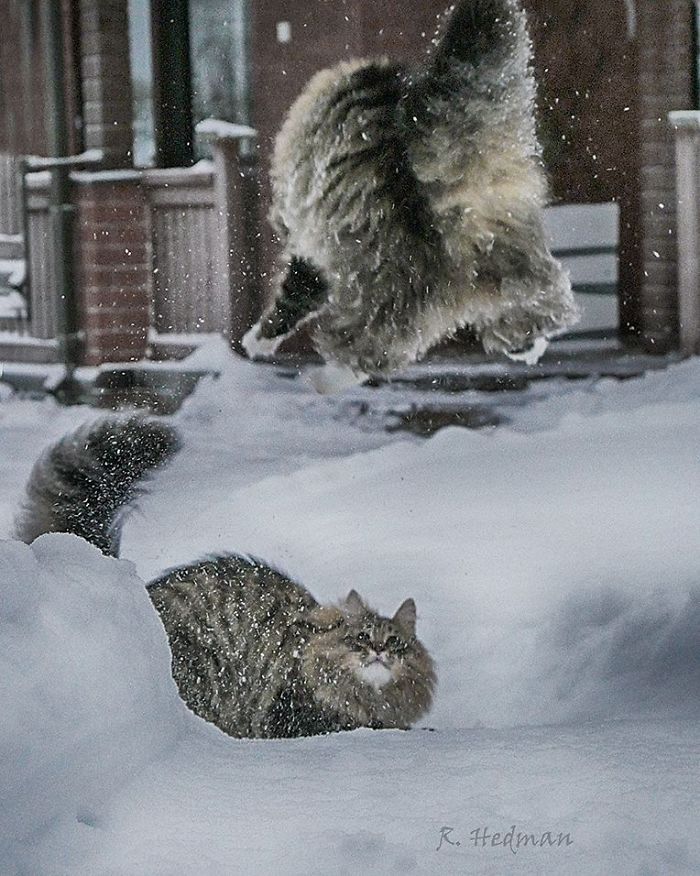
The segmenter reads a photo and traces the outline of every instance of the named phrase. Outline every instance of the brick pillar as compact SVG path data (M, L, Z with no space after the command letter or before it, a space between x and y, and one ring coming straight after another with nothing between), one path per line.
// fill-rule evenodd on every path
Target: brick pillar
M106 167L126 167L132 164L133 136L133 115L128 26L128 0L80 0L81 52L82 89L84 104L84 144L86 149L97 148L104 150Z
M75 202L77 206L76 279L79 286L81 329L84 334L84 364L97 365L106 362L136 361L145 358L151 321L152 284L150 218L143 190L136 172L126 172L115 179L99 174L75 174Z
M673 135L667 120L670 111L692 108L695 97L694 68L693 4L685 0L637 0L639 58L639 107L641 138L640 169L639 238L641 248L642 272L638 311L638 331L648 351L663 353L678 344L678 276L676 230L676 196Z

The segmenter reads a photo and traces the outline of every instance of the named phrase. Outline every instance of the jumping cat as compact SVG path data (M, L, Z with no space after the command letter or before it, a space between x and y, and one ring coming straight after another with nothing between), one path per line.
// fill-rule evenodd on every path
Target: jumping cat
M274 300L242 341L250 357L271 355L302 323L312 326L314 346L333 370L347 372L347 381L390 372L415 361L440 340L469 324L487 350L535 362L550 338L579 319L568 275L549 252L541 215L548 189L533 117L536 87L532 71L532 48L521 0L462 0L449 7L427 58L413 68L383 59L346 61L316 74L292 106L277 137L271 167L272 198L271 222L285 252Z
M368 607L354 590L339 605L320 605L304 587L268 565L246 556L223 555L171 570L146 586L165 628L172 652L172 671L181 696L192 711L234 737L292 737L359 728L408 728L430 709L436 678L433 660L416 636L416 611L413 599L407 599L392 617L383 617ZM27 497L16 527L16 536L27 543L45 532L69 532L83 537L109 555L118 556L122 523L146 476L179 449L177 432L166 424L135 418L107 418L73 432L51 447L34 466L27 487Z

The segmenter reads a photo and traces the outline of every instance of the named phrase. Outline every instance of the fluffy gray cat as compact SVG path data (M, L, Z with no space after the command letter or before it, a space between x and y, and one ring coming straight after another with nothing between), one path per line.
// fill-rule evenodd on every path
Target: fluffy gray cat
M319 605L305 588L262 562L241 556L224 555L170 571L148 585L148 593L163 622L171 646L173 674L183 700L197 714L235 737L291 737L358 728L408 728L429 710L436 679L433 661L416 636L416 609L412 598L405 601L390 619L370 610L354 590L339 605ZM26 503L16 525L16 536L28 543L44 532L70 532L85 538L108 554L118 556L122 516L138 493L140 480L178 448L177 434L169 426L136 418L124 420L109 418L71 433L49 449L35 465L28 482Z
M467 324L480 336L485 349L516 355L529 348L540 354L548 338L576 322L578 315L567 274L549 252L541 222L547 189L534 122L535 84L531 68L532 48L520 0L463 0L448 10L427 62L415 71L383 59L345 62L316 74L291 108L276 141L271 171L273 198L271 220L285 248L285 267L273 302L243 340L249 356L271 354L302 322L312 323L314 344L323 357L359 375L389 372L416 360L438 341Z

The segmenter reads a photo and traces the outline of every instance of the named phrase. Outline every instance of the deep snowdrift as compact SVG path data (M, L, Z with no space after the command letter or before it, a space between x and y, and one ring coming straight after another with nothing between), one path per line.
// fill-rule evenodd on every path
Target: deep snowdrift
M230 740L185 711L169 677L167 646L159 621L130 563L106 559L77 539L63 535L41 538L31 547L0 544L0 872L9 876L274 873L462 873L663 874L700 872L700 844L696 826L700 683L700 527L700 363L690 362L643 380L570 390L523 409L511 425L487 432L447 429L428 442L397 441L380 432L353 430L338 416L339 405L242 363L230 363L223 377L204 386L178 416L187 447L162 474L125 529L123 551L143 577L218 549L252 551L287 569L322 599L336 599L354 586L381 610L389 611L408 595L419 604L419 633L438 660L440 684L429 730L352 734L279 742ZM10 399L0 408L3 442L0 532L6 535L22 482L38 449L86 415ZM506 833L515 823L518 833L570 833L573 845L518 848L472 845L471 830ZM461 846L438 846L444 826Z
M105 559L100 552L74 536L50 535L38 539L31 548L14 542L0 542L0 703L0 800L0 859L4 874L21 860L31 873L25 854L46 835L70 833L95 823L106 800L137 771L175 741L190 716L185 713L169 674L169 653L166 638L143 587L129 563Z
M40 538L32 548L0 543L0 577L5 587L0 624L0 665L2 673L0 856L3 876L65 876L266 873L316 874L472 872L487 873L697 873L700 859L696 825L696 779L699 736L695 722L605 723L501 730L365 731L304 740L274 741L231 740L185 711L170 680L165 636L140 584L127 563L107 559L73 537L59 535ZM473 843L485 831L502 834L496 846ZM534 835L537 846L518 844ZM512 827L515 839L502 845Z
M371 452L304 465L289 474L268 476L241 488L256 469L235 449L241 414L233 409L236 385L248 372L233 371L216 386L216 398L227 398L226 413L212 418L206 391L194 399L182 416L188 447L164 473L125 529L122 553L134 559L143 578L216 550L241 550L265 558L305 583L318 599L334 601L354 587L382 612L393 610L409 595L417 600L420 634L439 660L440 687L431 723L455 728L663 714L700 714L700 656L693 643L700 640L700 453L700 366L690 362L665 374L623 384L609 382L590 391L555 397L523 412L521 422L489 432L447 428L425 443L398 441ZM246 452L289 440L288 464L306 436L309 455L318 450L311 432L301 432L302 417L269 427L265 411L257 443L251 438ZM340 427L333 421L327 425L326 439Z

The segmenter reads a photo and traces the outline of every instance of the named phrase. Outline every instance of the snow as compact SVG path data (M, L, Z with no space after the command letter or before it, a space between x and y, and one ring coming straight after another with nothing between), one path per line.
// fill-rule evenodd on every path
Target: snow
M546 351L549 345L549 340L546 338L537 338L530 349L520 353L510 352L506 353L507 357L513 361L522 362L528 365L533 365L537 364Z
M26 276L26 264L24 259L0 259L0 274L9 287L19 287L25 282ZM24 308L24 302L22 299L22 307Z
M700 126L700 112L696 110L681 110L670 112L668 117L671 126L680 129L686 129L692 131L697 130Z
M0 824L0 857L3 872L50 872L51 864L30 864L38 835L46 842L82 831L95 821L104 802L143 765L174 744L187 718L169 675L169 654L166 638L143 587L127 561L106 561L100 552L75 537L61 534L40 537L31 548L17 543L1 543L0 564L3 595L0 612L0 696L3 706L0 716L0 796L3 802Z
M201 135L206 136L210 136L216 139L232 139L251 138L257 136L257 131L249 126L241 124L233 123L217 119L209 118L201 121L196 125L196 132Z
M27 167L30 172L36 171L41 172L59 167L83 165L98 164L103 161L105 157L102 149L96 148L92 148L75 155L62 156L58 157L54 156L45 157L43 156L27 156L25 159Z
M26 302L23 296L17 291L8 289L6 290L0 285L0 318L7 319L21 319L26 318ZM8 283L11 283L20 276L18 273L9 278ZM2 264L0 261L0 273L2 273Z
M428 441L388 434L380 417L352 418L355 403L372 395L365 387L328 399L273 366L250 365L210 346L206 359L219 367L175 417L186 444L125 526L123 550L142 579L215 550L241 550L262 556L302 580L318 599L333 601L354 587L382 612L392 611L409 595L417 600L419 634L438 661L439 690L426 726L407 733L362 731L310 739L275 741L232 740L188 713L173 693L164 636L131 563L109 559L69 535L42 536L31 548L7 541L0 546L0 700L0 819L0 869L4 875L60 876L64 874L407 873L687 874L700 872L700 842L696 826L700 703L699 459L700 361L693 359L637 380L542 384L509 409L510 423L479 431L447 428ZM12 515L32 461L58 435L99 412L9 397L0 404L0 537L10 535ZM571 846L474 846L471 831L509 832L571 837Z

